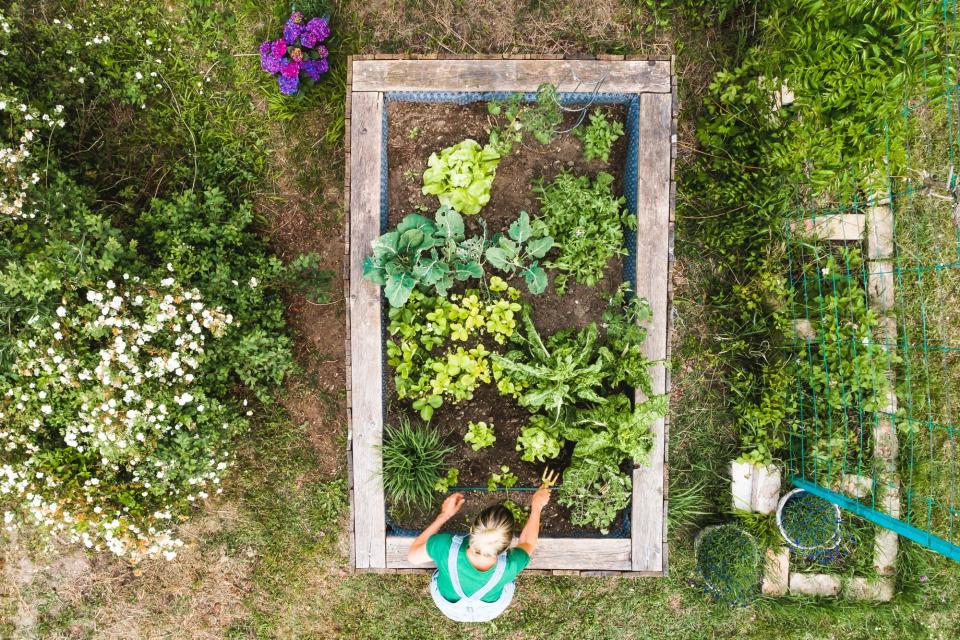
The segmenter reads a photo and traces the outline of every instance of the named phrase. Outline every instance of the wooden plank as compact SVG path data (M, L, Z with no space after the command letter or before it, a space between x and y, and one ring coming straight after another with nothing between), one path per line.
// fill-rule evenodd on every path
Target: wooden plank
M396 60L354 60L353 65L353 90L357 92L388 91L535 91L541 83L550 82L567 91L578 89L585 92L592 91L594 84L604 78L600 90L608 92L648 93L670 93L670 62L635 61L565 60L474 60Z
M894 226L892 210L890 205L881 205L868 208L866 212L867 232L867 258L872 259L892 259L894 254Z
M537 548L527 568L535 570L629 570L631 566L631 543L629 539L593 538L540 538ZM389 535L386 539L386 566L393 568L428 568L434 565L413 565L406 560L406 555L413 538Z
M791 225L791 229L796 233L804 233L821 240L852 242L862 241L865 228L865 214L835 214L820 216L794 221Z
M666 94L642 94L640 101L637 252L637 294L649 301L653 314L644 348L645 355L652 360L660 362L651 370L653 394L666 394L666 358L668 334L668 282L670 158L672 115L672 95ZM648 466L636 468L633 473L632 530L632 570L660 572L664 570L663 555L665 421L661 418L652 426L653 445ZM638 401L645 399L638 391Z
M871 261L867 262L868 270L868 278L867 287L871 307L881 316L885 316L893 307L895 303L895 280L892 262L887 261Z
M382 464L379 446L382 440L383 416L382 389L381 299L380 288L362 278L362 262L374 239L380 235L381 150L383 95L378 93L354 93L352 104L351 138L350 267L350 328L351 388L362 392L352 394L352 432L353 442L355 559L357 569L385 567L385 536L384 495L381 473Z

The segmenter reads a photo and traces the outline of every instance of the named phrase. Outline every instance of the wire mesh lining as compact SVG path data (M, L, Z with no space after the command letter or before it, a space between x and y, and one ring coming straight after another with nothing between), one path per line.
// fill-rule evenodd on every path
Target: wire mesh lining
M789 545L796 549L805 551L832 550L838 546L841 540L841 515L838 507L827 501L803 490L794 490L787 494L779 504L776 517L779 530Z
M695 541L696 570L703 581L705 590L720 601L729 604L745 606L754 600L759 595L758 588L760 580L760 554L758 546L750 534L736 526L728 524L706 528L699 533Z
M875 125L871 139L885 151L876 173L856 179L867 195L835 209L797 208L787 229L788 276L795 316L807 325L795 332L792 353L799 371L791 396L799 415L790 435L790 472L796 483L872 521L960 562L960 458L960 194L957 162L960 149L959 86L957 82L957 0L935 0L943 16L947 50L938 69L924 67L922 82L905 97L901 116ZM805 232L844 214L866 219L866 237L828 241ZM893 242L888 251L871 236L878 212L890 216ZM876 376L886 369L890 381L886 392ZM900 449L890 443L886 433L895 434ZM861 297L874 318L859 309Z
M634 94L594 92L564 92L556 94L560 105L599 105L622 104L627 106L625 133L627 137L627 159L624 167L623 186L627 210L637 216L637 181L639 150L639 96ZM509 99L514 92L388 92L384 94L385 102L450 103L459 105ZM388 110L384 107L382 115L380 182L380 234L386 233L388 229L388 178L389 174L388 157ZM624 242L627 253L623 261L623 278L635 290L636 284L637 245L635 233L624 233ZM389 367L387 363L386 346L388 339L388 306L381 290L382 383L383 390L388 388ZM624 511L623 525L605 535L582 532L565 533L562 537L578 537L629 538L631 534L630 520L631 508L629 503ZM401 536L417 536L419 531L399 527L389 516L384 505L386 522L390 534ZM536 101L536 92L522 94L526 102ZM382 394L384 423L387 415L387 394ZM458 491L487 491L484 489L454 488ZM535 491L537 488L511 488L515 491Z
M583 532L566 532L559 536L541 535L540 538L549 538L553 537L568 538L631 538L631 519L632 499L624 509L621 527L613 528L605 535L599 533ZM422 530L400 527L387 513L386 518L387 529L389 534L404 537L416 537ZM452 487L450 491L482 493L491 493L486 488ZM529 492L536 491L537 488L521 487L513 487L509 489L497 489L507 494L512 491Z

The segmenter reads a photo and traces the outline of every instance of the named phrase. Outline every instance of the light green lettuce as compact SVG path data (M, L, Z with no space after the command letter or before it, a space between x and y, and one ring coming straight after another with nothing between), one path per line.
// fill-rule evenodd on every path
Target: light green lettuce
M433 153L429 158L428 167L424 173L422 193L437 195L441 204L446 205L463 214L477 214L489 201L491 188L500 156L491 145L482 146L474 139L466 139L455 145L442 149L439 154Z

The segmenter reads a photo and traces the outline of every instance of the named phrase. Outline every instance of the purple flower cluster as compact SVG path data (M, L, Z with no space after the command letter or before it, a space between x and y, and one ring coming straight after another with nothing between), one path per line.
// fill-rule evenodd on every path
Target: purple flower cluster
M314 81L319 81L322 75L329 71L328 48L321 44L329 38L331 33L327 17L315 17L306 22L302 12L293 12L284 26L282 39L263 42L259 49L262 69L277 77L280 90L283 94L292 95L298 91L302 73Z

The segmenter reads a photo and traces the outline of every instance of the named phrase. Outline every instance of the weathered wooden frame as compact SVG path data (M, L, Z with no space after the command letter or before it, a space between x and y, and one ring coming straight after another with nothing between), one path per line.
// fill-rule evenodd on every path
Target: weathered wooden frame
M676 152L676 80L673 74L673 59L645 59L612 55L586 59L565 59L559 56L431 56L378 55L352 57L348 62L346 105L346 143L345 196L346 203L344 287L348 295L347 313L346 378L348 413L348 467L351 514L350 524L351 566L360 571L418 573L432 570L409 564L404 557L411 539L386 534L380 452L383 428L381 290L362 278L362 260L380 231L381 211L382 130L386 92L534 91L541 82L553 82L566 91L579 81L587 88L604 76L603 91L639 95L640 111L637 194L637 293L650 301L654 316L645 345L647 356L659 363L653 372L653 393L669 393L671 280L675 191L674 172ZM667 418L656 422L650 466L634 469L630 538L542 538L529 567L530 571L567 575L664 576L668 571L667 525Z

